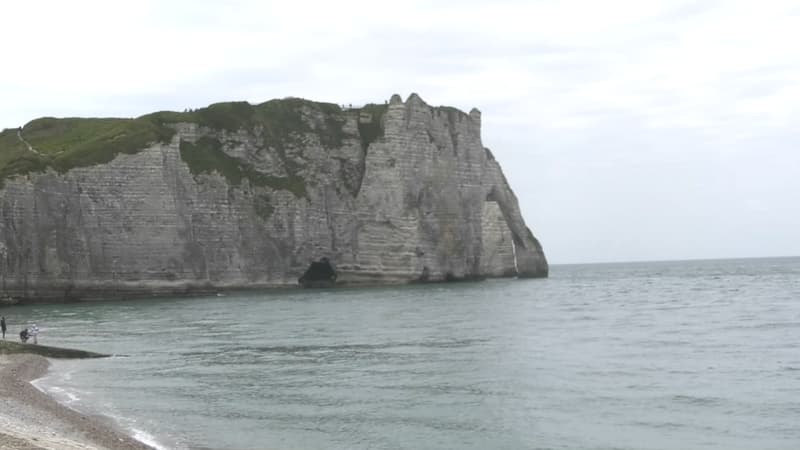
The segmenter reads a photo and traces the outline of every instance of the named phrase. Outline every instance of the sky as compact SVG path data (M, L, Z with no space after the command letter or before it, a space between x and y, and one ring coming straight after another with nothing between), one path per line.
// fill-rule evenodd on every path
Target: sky
M352 105L385 101L392 95L418 93L428 104L482 110L483 143L495 154L519 200L526 223L542 243L550 263L576 263L800 255L800 51L800 3L793 1L570 0L416 1L174 1L28 1L3 4L0 43L4 63L0 72L0 128L16 127L41 116L133 117L157 110L183 110L221 101L246 100L255 103L291 96Z

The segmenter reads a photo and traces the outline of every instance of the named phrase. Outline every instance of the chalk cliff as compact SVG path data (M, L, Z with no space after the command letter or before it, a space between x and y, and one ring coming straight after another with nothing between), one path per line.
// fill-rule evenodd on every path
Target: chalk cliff
M349 108L297 99L274 100L260 105L228 103L183 113L161 112L134 119L37 119L19 130L5 130L0 136L0 288L6 297L55 299L210 291L233 288L295 285L311 262L326 257L337 270L336 284L378 284L513 276L545 277L549 270L541 246L523 221L516 198L492 154L481 144L481 113L474 109L468 114L449 107L431 107L414 93L404 102L396 94L388 103Z

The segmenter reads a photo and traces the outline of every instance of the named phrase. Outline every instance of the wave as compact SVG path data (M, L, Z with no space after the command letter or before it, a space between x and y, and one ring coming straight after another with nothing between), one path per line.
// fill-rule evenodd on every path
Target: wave
M800 328L800 322L767 322L763 323L750 325L738 325L728 326L721 328L724 330L770 330L789 329Z
M51 378L46 376L32 381L29 383L34 387L41 392L51 397L61 404L75 411L82 412L75 408L75 404L79 403L81 399L78 391L69 390L65 388L56 385L52 383Z
M135 428L131 429L132 433L132 437L138 441L143 443L157 450L170 450L170 448L162 445L158 442L154 436L150 434L145 431L138 429Z
M687 395L675 395L670 398L674 402L682 403L691 405L702 406L707 406L716 405L722 402L724 400L722 398L714 397L707 397Z
M39 391L55 400L63 406L80 414L95 414L96 412L84 404L81 391L64 387L62 386L72 379L74 371L70 370L60 371L54 370L51 364L50 371L44 376L31 381L30 384ZM126 427L122 425L129 420L110 413L110 411L102 411L99 413L111 419L124 433L130 435L134 439L158 450L170 450L170 448L159 443L154 436L143 430L131 427Z
M224 348L217 351L183 352L182 356L199 356L224 352L234 353L241 352L296 354L339 351L366 351L383 350L397 348L424 348L447 349L468 347L488 341L488 339L459 339L461 340L432 341L389 342L374 344L362 343L331 345L316 345L312 344L306 345L248 346L239 346Z

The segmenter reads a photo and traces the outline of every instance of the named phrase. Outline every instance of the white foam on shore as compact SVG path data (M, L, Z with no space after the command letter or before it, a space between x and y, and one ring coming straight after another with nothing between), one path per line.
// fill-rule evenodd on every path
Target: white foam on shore
M54 399L62 405L79 413L91 413L91 412L77 408L75 404L80 404L81 397L77 394L54 384L58 380L69 381L72 377L72 371L56 372L52 370L52 364L44 376L30 381L30 384L38 390ZM143 430L132 427L125 427L122 423L131 421L107 412L101 413L112 419L120 428L136 440L157 450L173 450L158 442L154 436Z
M30 381L31 385L41 392L53 398L64 406L79 412L81 411L72 406L73 404L78 403L81 399L77 392L68 390L52 383L51 371L48 374L40 378ZM62 376L63 379L67 380L72 377L70 372L68 377Z
M145 431L134 428L131 429L133 438L145 444L158 450L171 450L167 447L162 445L156 441L155 437Z
M137 420L123 417L106 412L105 415L113 420L119 427L136 440L145 444L157 450L174 450L174 449L158 441L156 437L144 430L137 428Z
M38 390L64 401L58 401L66 406L67 406L80 400L80 398L78 395L66 390L62 388L53 386L48 388L48 392L38 386L36 386Z

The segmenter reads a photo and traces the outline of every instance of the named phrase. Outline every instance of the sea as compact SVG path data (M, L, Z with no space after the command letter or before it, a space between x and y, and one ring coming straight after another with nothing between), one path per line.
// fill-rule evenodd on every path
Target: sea
M36 322L40 328L39 343L113 354L110 358L90 360L53 360L50 372L34 384L73 409L111 417L130 434L160 449L482 449L761 449L800 450L800 257L551 266L550 278L323 290L288 289L190 298L166 298L20 306L2 309L14 336L24 324Z

